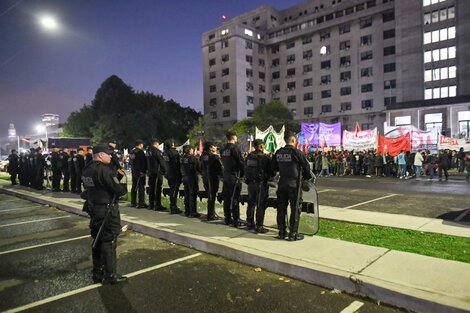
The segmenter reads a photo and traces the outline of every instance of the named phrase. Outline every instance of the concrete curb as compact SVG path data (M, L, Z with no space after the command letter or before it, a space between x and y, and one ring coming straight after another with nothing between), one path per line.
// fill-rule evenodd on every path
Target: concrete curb
M122 221L129 225L134 231L169 241L177 244L253 266L259 266L268 271L329 288L341 290L353 295L363 296L395 306L418 312L435 313L450 312L470 312L467 302L463 299L454 299L450 301L445 295L396 284L365 275L358 274L321 265L308 263L304 261L263 252L256 249L240 246L236 248L230 246L225 242L180 231L147 225L123 217ZM59 200L51 201L0 187L0 192L38 203L55 207L64 211L82 216L89 216L80 209L64 203Z

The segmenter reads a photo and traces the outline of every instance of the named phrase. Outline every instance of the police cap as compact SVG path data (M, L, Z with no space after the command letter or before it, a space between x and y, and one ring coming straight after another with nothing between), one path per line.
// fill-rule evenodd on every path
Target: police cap
M110 149L106 146L102 145L98 145L93 147L93 154L103 153L110 154L111 154L111 153Z

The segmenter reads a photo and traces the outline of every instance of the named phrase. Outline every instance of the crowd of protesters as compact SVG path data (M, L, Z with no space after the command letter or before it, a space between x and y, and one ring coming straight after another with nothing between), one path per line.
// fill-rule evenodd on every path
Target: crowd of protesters
M448 170L456 168L459 173L467 172L466 177L467 182L470 182L470 152L465 152L461 149L457 152L446 150L442 150L437 153L432 153L428 150L420 150L416 152L402 151L396 156L392 156L387 153L381 153L374 151L334 151L322 152L320 151L310 152L307 157L312 165L312 169L317 176L347 176L352 175L370 177L374 176L381 177L396 177L400 179L405 179L414 178L419 179L423 176L428 176L432 181L437 175L441 181L443 179L448 180L449 175Z

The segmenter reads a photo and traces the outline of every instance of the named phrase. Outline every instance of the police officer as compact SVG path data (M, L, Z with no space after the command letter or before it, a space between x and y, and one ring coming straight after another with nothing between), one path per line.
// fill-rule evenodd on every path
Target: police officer
M222 175L222 165L221 160L217 153L217 147L211 142L205 142L203 152L200 158L200 165L201 171L203 175L203 181L204 187L208 197L207 204L207 221L211 221L215 219L215 203L216 197L219 187L219 179Z
M181 159L176 147L175 143L173 139L167 139L164 143L164 150L162 155L165 162L166 170L166 176L170 190L170 214L178 214L182 212L177 206L177 199L179 191L179 187L181 183Z
M17 185L16 181L19 170L19 159L17 151L13 149L7 159L9 161L8 166L8 172L10 175L11 184L13 185Z
M87 150L87 152L85 156L85 166L90 163L93 159L93 149L92 147L88 147Z
M148 208L148 206L145 202L144 195L145 197L144 191L147 166L147 161L145 153L143 149L144 143L142 140L138 139L135 143L135 147L130 151L129 155L131 162L132 181L131 200L131 206L141 208ZM137 196L138 198L138 207L137 204Z
M76 152L72 150L71 152L70 150L70 155L67 161L67 166L70 177L70 190L72 193L76 193L77 191L77 187L76 189L77 183L77 177L75 169L74 161L76 157ZM64 180L65 182L65 177Z
M20 154L19 165L19 181L21 186L28 186L28 182L27 184L28 178L28 154L26 153L22 153Z
M68 165L68 161L70 157L69 154L69 150L66 148L64 148L61 154L61 165L62 165L61 169L63 176L63 189L61 189L65 192L69 192L70 190L70 174Z
M60 186L62 165L62 161L61 156L59 153L59 149L56 147L54 147L50 157L51 164L52 170L52 191L56 192L60 191Z
M115 284L127 280L126 277L117 274L117 261L116 254L117 238L121 231L120 216L118 205L118 198L126 192L125 188L120 185L115 173L108 165L111 161L111 151L105 146L94 146L93 161L87 164L82 173L82 180L86 190L83 195L86 200L86 208L91 217L90 222L91 235L94 240L92 249L93 271L93 279L94 283L101 282L104 284ZM102 230L98 237L101 226Z
M85 161L84 152L83 148L79 148L76 155L74 159L74 164L76 176L76 192L80 194L82 191L82 182L81 178L83 170L85 166Z
M221 150L221 157L224 169L223 174L223 201L225 222L226 226L231 224L235 227L243 226L240 220L240 216L239 199L241 188L240 178L244 176L244 161L240 150L236 144L238 139L236 133L229 131L226 133L227 142Z
M28 168L27 173L28 171L27 180L27 185L34 188L36 183L36 164L35 159L36 153L37 153L35 148L30 148L30 152L28 156L27 165Z
M116 140L112 139L108 141L108 147L111 152L111 160L110 167L115 171L116 171L118 179L120 180L124 175L125 177L125 172L124 172L120 162L120 153L118 149L117 148L117 144Z
M158 147L160 143L159 139L155 138L151 140L151 144L148 150L147 157L147 168L149 179L149 193L149 207L151 210L162 211L166 211L168 208L163 207L161 203L161 197L163 181L163 176L166 172L164 161L162 155L162 153Z
M298 234L298 224L300 216L300 206L298 202L303 201L298 196L301 192L301 178L308 180L313 177L308 161L302 153L294 147L295 141L295 134L288 132L285 136L286 145L275 153L272 162L272 167L273 171L279 171L280 175L280 179L278 184L277 197L278 206L277 209L277 221L279 232L277 239L283 239L287 236L286 229L286 217L287 207L290 202L291 212L289 220L289 234L288 239L291 241L304 239L302 235Z
M194 148L189 145L185 145L183 148L182 168L184 189L184 202L185 210L184 215L187 217L200 217L200 215L197 211L197 205L198 179L198 162L194 154Z
M268 183L268 179L272 176L270 164L271 160L268 156L264 154L264 142L260 139L256 139L253 143L255 150L248 155L246 161L245 174L248 187L247 228L249 229L253 229L258 233L266 233L268 230L263 227L266 205L267 205L268 191L269 188ZM255 207L256 209L256 227L255 224Z
M36 150L36 153L34 157L34 167L35 171L34 184L34 188L38 189L39 190L43 190L45 189L43 184L44 180L44 175L46 162L45 158L42 153L42 148L38 147Z

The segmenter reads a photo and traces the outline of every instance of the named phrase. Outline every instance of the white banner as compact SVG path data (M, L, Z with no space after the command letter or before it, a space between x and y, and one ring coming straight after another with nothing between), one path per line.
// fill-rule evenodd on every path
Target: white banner
M470 140L453 138L440 135L439 138L438 144L438 148L439 150L446 149L457 151L461 148L463 148L465 152L466 151L470 151Z
M377 145L377 127L372 130L356 131L343 131L343 149L351 151L352 150L365 150L376 149Z
M260 139L264 141L265 147L265 152L269 152L273 153L275 152L280 148L285 146L284 135L285 129L284 125L280 131L281 132L276 132L273 127L274 126L269 126L266 130L262 131L257 128L256 126L255 131L255 139Z
M405 126L391 126L385 125L384 128L385 137L392 138L396 138L404 135L409 132L411 133L411 139L412 151L416 151L425 149L427 150L436 151L438 142L438 135L440 131L440 128L435 128L428 131L421 130L411 125Z

